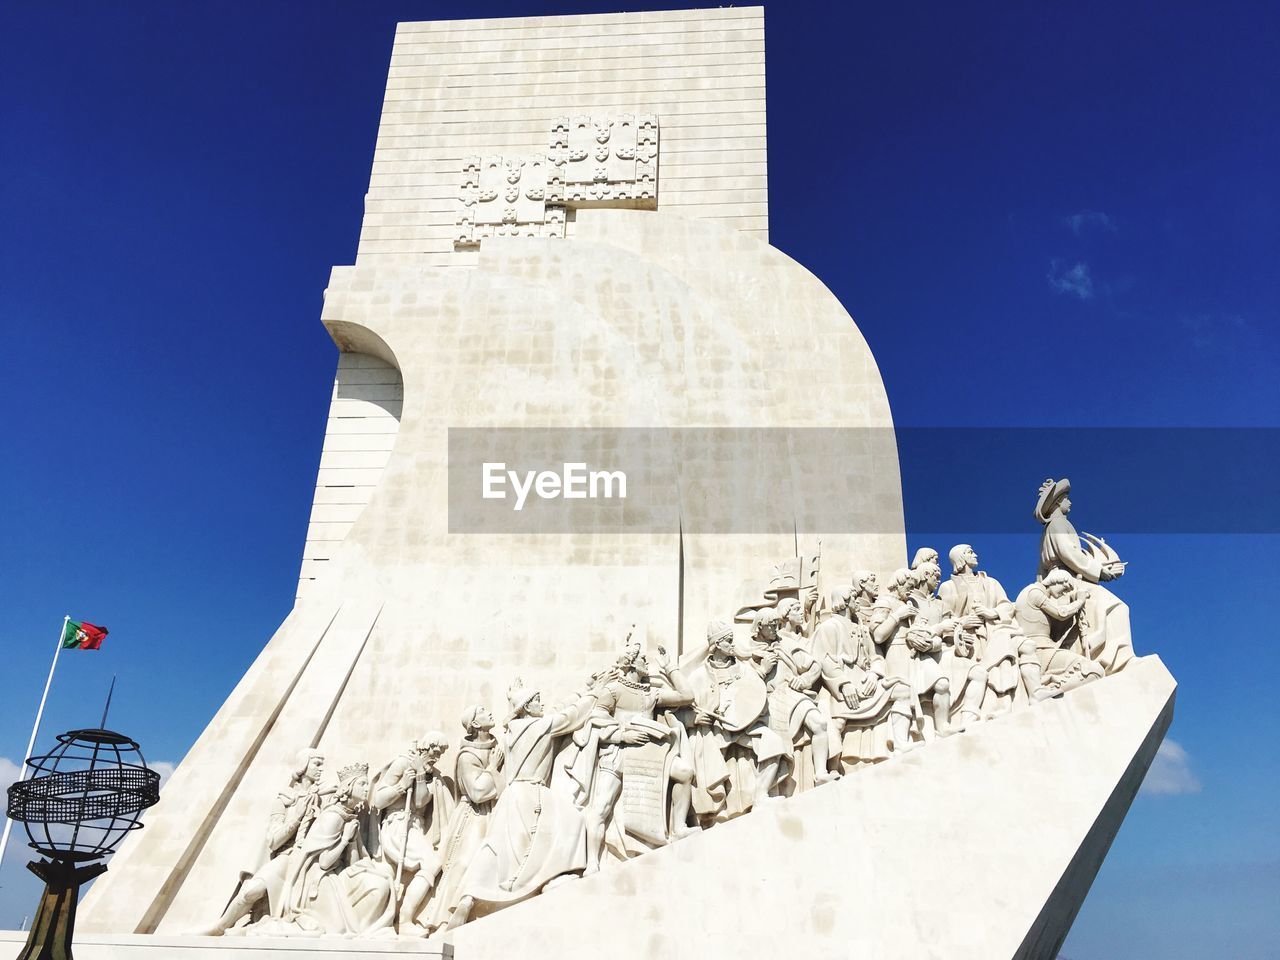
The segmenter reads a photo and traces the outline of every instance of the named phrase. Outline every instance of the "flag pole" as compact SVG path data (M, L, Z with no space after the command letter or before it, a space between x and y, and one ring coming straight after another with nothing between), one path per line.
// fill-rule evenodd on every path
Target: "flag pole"
M53 658L39 706L26 752L19 762L20 772L19 782L26 780L29 769L25 761L32 756L41 723L44 710L68 623L70 619L66 614L60 628ZM14 821L6 819L3 834L0 838L0 868L3 864L3 860Z

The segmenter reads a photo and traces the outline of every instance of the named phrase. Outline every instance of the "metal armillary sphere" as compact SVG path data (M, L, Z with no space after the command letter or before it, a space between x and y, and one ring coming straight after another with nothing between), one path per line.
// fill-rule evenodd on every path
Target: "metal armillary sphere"
M122 734L102 729L82 729L59 735L57 747L46 755L28 758L31 776L8 787L8 818L23 824L32 846L44 858L27 865L47 885L24 949L17 960L67 960L70 956L79 886L107 870L105 864L94 862L111 853L128 832L141 827L140 813L158 801L160 776L148 768L137 743Z

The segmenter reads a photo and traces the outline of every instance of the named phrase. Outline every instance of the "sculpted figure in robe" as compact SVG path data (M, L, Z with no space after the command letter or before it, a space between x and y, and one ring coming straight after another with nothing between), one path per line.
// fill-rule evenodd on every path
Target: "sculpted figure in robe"
M262 856L256 870L242 872L239 887L219 919L211 927L196 931L195 935L220 936L243 918L250 915L252 923L267 915L278 916L282 909L281 892L289 871L290 863L312 823L320 811L325 795L320 785L324 762L323 754L313 749L303 749L298 753L288 786L278 793L272 805Z
M1057 481L1049 479L1042 483L1034 515L1043 525L1038 576L1042 580L1052 570L1061 569L1091 584L1083 611L1084 618L1081 654L1103 665L1107 674L1117 673L1133 658L1128 606L1100 583L1122 577L1126 565L1104 541L1087 533L1080 535L1068 518L1072 505L1070 498L1070 481L1064 478Z
M859 594L851 598L853 610L868 629L878 655L882 657L886 676L907 680L910 700L900 705L909 710L917 736L919 724L923 717L922 708L915 684L915 659L907 638L908 632L920 613L918 607L907 600L914 575L908 568L895 571L887 589L877 594L869 607L865 597ZM949 712L950 705L949 680L942 684L944 713ZM875 589L877 585L874 576L862 582L865 589ZM899 747L895 739L895 749L909 750L913 741L909 738ZM938 693L936 683L933 695Z
M988 686L991 693L1008 708L1028 697L1038 701L1054 696L1057 691L1041 686L1041 663L1037 655L1035 642L1023 635L1014 619L1014 607L1000 583L978 569L978 556L970 544L957 544L949 553L952 570L951 578L939 587L939 597L957 623L957 628L975 648L975 658L988 672Z
M801 632L787 632L783 642L782 621L779 608L765 608L756 612L752 627L752 658L756 672L765 683L768 703L767 715L769 728L793 747L793 772L798 790L814 785L838 779L839 773L830 770L830 743L827 720L815 703L822 678L822 664L808 653L808 644ZM807 763L798 763L795 749L807 733L810 751ZM799 602L793 601L786 608L788 613L803 614Z
M283 891L283 908L280 920L269 918L250 931L257 936L327 935L353 937L391 936L395 909L394 880L390 866L369 856L361 830L361 818L369 791L368 766L356 763L340 770L338 789L308 830Z
M741 660L735 647L732 623L714 620L707 628L708 653L705 661L689 676L695 696L694 727L690 735L695 773L693 807L703 825L726 820L750 810L754 803L764 800L789 769L792 754L791 743L771 729L768 719L768 690L749 659Z
M909 686L902 678L886 678L884 658L877 653L868 628L855 618L850 588L837 588L830 593L829 616L819 624L811 643L811 653L821 666L823 687L826 693L824 705L840 747L839 757L844 773L860 762L872 762L888 758L891 747L898 752L910 748L911 694ZM854 578L860 590L875 589L874 575L861 570Z
M588 874L599 869L608 833L611 847L620 859L696 831L688 825L694 772L685 730L669 711L693 704L693 692L682 672L671 665L664 648L658 647L657 666L664 685L656 686L651 682L650 664L638 645L629 645L599 689L590 723L573 735L583 740L567 773L585 807L588 838ZM647 846L636 848L629 838Z
M454 801L453 783L436 768L448 747L447 738L442 732L433 731L381 770L374 782L371 804L381 818L378 834L381 857L391 866L403 894L398 911L398 932L407 935L425 936L429 928L418 920L418 916L438 877L441 867L439 848L444 827L452 812Z
M1055 690L1068 690L1104 675L1102 665L1082 655L1079 621L1092 588L1081 586L1065 570L1055 569L1020 591L1015 603L1015 617L1022 631L1035 646L1046 685Z
M949 708L945 725L939 729L936 693L934 719L936 732L943 736L962 731L982 718L989 672L979 661L975 646L937 594L941 581L941 568L933 561L921 565L910 577L907 597L921 611L908 633L907 641L912 650L916 672L915 691L922 697L928 689L937 689L938 679L946 680Z
M451 928L464 923L478 909L492 912L535 895L549 884L583 874L587 864L587 828L584 813L569 798L548 789L557 738L572 733L588 722L597 697L590 692L572 705L545 716L539 692L517 681L507 692L513 716L506 724L503 740L507 786L499 796L485 836L468 867L461 886L462 895L448 923Z
M462 882L468 866L488 832L496 800L505 785L502 769L504 758L500 745L492 733L495 723L492 715L483 705L475 705L464 711L461 721L464 732L455 763L454 781L459 792L459 800L449 821L440 849L441 871L429 926L433 930L448 925L461 894Z

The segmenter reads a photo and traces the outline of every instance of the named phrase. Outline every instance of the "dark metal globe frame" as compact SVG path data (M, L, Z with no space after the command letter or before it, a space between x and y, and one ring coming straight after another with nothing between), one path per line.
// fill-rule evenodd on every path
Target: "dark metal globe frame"
M159 774L147 767L138 744L122 734L102 729L81 729L58 735L58 746L48 754L27 759L31 776L8 787L8 817L23 824L32 848L44 858L28 864L28 868L45 882L45 890L25 947L17 960L70 960L79 887L107 869L99 860L109 854L130 831L141 827L140 814L159 800Z

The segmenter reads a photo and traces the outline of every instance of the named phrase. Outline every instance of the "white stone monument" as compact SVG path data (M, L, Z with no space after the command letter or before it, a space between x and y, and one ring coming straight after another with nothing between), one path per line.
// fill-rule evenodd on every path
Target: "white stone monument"
M763 9L725 9L402 24L398 27L356 264L333 268L321 320L341 351L295 607L181 764L143 830L129 840L80 907L81 958L413 953L469 958L758 954L797 948L812 956L1053 957L1171 720L1174 683L1156 658L1129 659L1127 607L1096 582L1124 572L1112 550L1066 522L1068 482L1047 483L1035 512L1046 525L1041 577L1011 600L959 544L946 582L936 552L908 569L891 413L874 359L852 319L819 280L768 243ZM492 429L594 431L605 460L638 427L662 438L673 494L633 510L632 527L474 532L459 521L456 436ZM798 476L794 445L718 474L705 437L797 437L816 426L856 439L832 452L841 469ZM745 481L765 480L751 528L717 529L715 512ZM963 898L932 891L924 877L985 877ZM646 509L678 521L645 525Z

